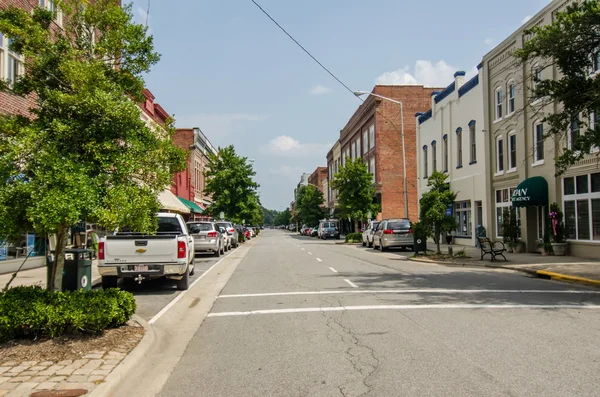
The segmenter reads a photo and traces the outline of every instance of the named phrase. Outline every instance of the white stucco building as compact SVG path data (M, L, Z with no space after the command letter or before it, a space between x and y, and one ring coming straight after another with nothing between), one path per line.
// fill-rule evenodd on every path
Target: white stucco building
M448 175L452 190L457 193L457 198L451 210L459 226L453 234L455 244L475 245L477 232L480 225L487 230L490 223L488 204L487 163L486 158L488 139L484 130L484 120L483 89L480 83L481 67L478 67L478 74L467 81L464 72L454 73L455 80L444 91L432 93L432 108L425 113L416 113L417 131L418 185L420 198L427 190L428 177L435 170L444 172Z

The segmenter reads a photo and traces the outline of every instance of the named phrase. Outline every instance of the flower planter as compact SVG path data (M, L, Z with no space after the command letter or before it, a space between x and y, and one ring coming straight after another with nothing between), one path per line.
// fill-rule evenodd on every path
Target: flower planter
M524 244L522 243L518 243L517 245L513 247L513 252L516 253L523 253L524 251Z
M567 243L552 243L552 248L555 256L564 256L566 255L567 247Z

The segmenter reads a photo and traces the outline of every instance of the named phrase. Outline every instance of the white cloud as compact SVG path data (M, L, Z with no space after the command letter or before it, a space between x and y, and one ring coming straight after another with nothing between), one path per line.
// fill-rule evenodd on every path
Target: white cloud
M271 140L268 145L262 147L262 152L278 156L299 157L325 157L327 152L331 148L331 144L309 143L302 143L298 140L286 135L281 135Z
M447 85L454 79L453 75L458 69L441 60L436 63L428 60L417 60L412 72L410 67L406 66L403 68L390 72L383 73L376 80L376 84L381 85L424 85L430 87L442 87Z
M272 174L287 177L293 177L295 180L302 171L302 167L294 167L287 165L282 165L277 168L272 168L268 171Z
M492 38L488 38L484 40L484 44L488 45L492 44L493 40Z
M177 128L186 128L199 127L209 138L214 145L224 145L232 142L232 136L243 134L246 130L247 123L254 123L261 122L270 118L269 114L242 113L204 113L184 115L175 115Z
M522 24L524 24L528 22L530 19L531 21L532 16L530 15L526 16L525 16L522 21Z
M328 94L332 92L333 91L331 88L320 85L315 85L317 86L312 87L310 91L311 95L318 96L320 96Z

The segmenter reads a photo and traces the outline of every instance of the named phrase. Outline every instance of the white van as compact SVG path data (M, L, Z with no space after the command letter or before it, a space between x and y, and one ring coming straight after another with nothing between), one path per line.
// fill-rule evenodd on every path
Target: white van
M318 237L325 240L329 237L335 237L336 239L340 239L340 233L339 222L334 219L330 220L321 220L319 224L318 231Z

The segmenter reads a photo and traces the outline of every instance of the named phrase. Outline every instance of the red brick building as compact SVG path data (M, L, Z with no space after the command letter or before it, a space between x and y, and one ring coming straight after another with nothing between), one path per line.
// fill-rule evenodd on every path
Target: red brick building
M406 217L404 205L404 174L403 170L400 108L398 104L370 95L356 111L340 133L341 161L343 166L347 157L363 159L373 174L377 192L376 200L381 203L382 211L376 219ZM404 86L385 86L379 85L374 87L372 93L403 102L404 119L407 191L409 206L409 218L414 221L418 220L418 194L416 158L416 125L414 113L427 111L431 104L431 93L440 90L439 88L427 88L418 85ZM328 162L332 161L333 157L329 156Z
M327 167L317 167L313 173L309 176L308 181L309 184L317 186L320 191L325 195L327 194L323 182L327 180L328 176ZM328 203L326 202L323 204L325 205Z
M178 196L194 203L204 210L211 204L211 198L204 193L205 185L205 179L204 172L208 164L208 155L217 152L208 139L199 128L184 128L182 129L177 129L173 139L174 144L189 153L186 169L174 175L171 191Z

